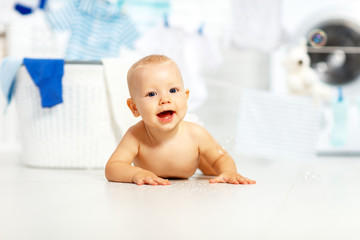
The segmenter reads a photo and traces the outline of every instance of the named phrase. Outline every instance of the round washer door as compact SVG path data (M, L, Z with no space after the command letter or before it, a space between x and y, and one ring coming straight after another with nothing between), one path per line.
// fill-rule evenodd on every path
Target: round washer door
M351 82L357 79L360 75L360 27L355 23L342 19L332 19L323 22L310 29L307 34L308 38L308 51L311 61L311 67L316 70L323 82L333 85L343 85Z

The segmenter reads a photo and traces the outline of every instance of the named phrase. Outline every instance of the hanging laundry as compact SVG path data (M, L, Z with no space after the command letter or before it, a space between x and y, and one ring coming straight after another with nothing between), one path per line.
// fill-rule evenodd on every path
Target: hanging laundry
M2 32L5 30L4 27L5 25L9 24L9 23L11 20L13 12L14 4L13 0L1 0L0 15L0 32Z
M48 0L40 0L39 3L39 7L40 9L44 9L46 5L47 1Z
M10 104L14 90L15 81L17 72L20 67L22 63L22 59L20 59L9 57L5 57L2 61L0 68L0 79L2 91L5 97L7 102L7 106Z
M124 8L126 12L131 18L137 26L138 30L141 34L145 33L148 30L162 23L164 14L168 14L170 10L170 0L128 0L124 2Z
M70 33L63 31L61 32L57 31L53 31L47 22L45 12L36 8L32 14L22 15L16 12L13 14L12 19L7 28L7 52L9 56L11 56L23 59L24 57L31 58L54 58L63 59L65 56L65 52Z
M64 60L60 59L34 59L24 58L24 64L35 84L39 87L41 98L42 107L51 107L63 102L62 91L62 79L64 72Z
M142 55L159 54L165 55L173 59L178 65L180 67L185 87L190 89L189 102L189 110L190 112L196 109L202 105L207 97L207 89L201 73L204 69L215 69L222 63L222 57L220 51L215 41L210 37L203 34L203 27L202 25L198 32L187 32L180 28L173 27L160 26L150 30L139 39L136 43L136 48Z
M16 11L17 10L20 14L25 15L30 14L34 11L32 9L26 6L20 4L16 4L14 7Z
M231 22L229 30L226 34L226 41L235 46L241 48L248 48L267 52L277 47L281 39L281 0L244 0L240 1L236 0L232 0Z
M41 1L44 1L44 3L47 1L41 0L14 0L13 3L14 9L21 13L20 11L23 11L31 13L32 12L37 8L40 6Z
M47 17L54 30L71 30L71 35L68 44L65 58L68 60L99 60L105 57L115 57L119 56L120 47L125 46L129 48L133 48L133 43L138 37L138 33L134 24L128 16L123 13L121 7L117 2L101 0L76 0L72 1L67 1L60 9L52 9L50 5L46 12Z
M35 8L44 9L46 4L47 0L18 0L16 1L15 2L14 9L20 13L20 14L25 15L31 14L37 9Z

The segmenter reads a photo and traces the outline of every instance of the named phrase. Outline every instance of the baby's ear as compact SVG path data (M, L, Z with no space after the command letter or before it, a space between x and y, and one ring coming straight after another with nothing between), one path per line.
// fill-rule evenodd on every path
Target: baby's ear
M188 100L189 97L189 89L185 89L185 93L187 97Z
M127 100L127 104L130 109L132 112L134 116L135 117L139 117L140 115L137 109L136 105L133 100L132 98L128 98Z

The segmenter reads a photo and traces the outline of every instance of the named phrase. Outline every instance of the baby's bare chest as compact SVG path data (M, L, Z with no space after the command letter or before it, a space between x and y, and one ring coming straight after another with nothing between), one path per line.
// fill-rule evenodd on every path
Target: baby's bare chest
M199 154L198 147L194 144L183 142L178 142L176 143L161 144L156 146L152 145L145 144L140 146L138 155L134 162L135 165L151 171L155 173L160 176L169 177L190 177L194 173L198 166L199 158Z

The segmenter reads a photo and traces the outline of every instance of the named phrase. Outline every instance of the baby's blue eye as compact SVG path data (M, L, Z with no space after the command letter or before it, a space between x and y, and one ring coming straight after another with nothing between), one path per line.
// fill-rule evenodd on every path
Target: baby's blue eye
M154 92L149 92L147 95L147 96L152 97L156 96L156 93Z
M171 93L174 93L178 92L178 89L174 88L172 88L168 91Z

